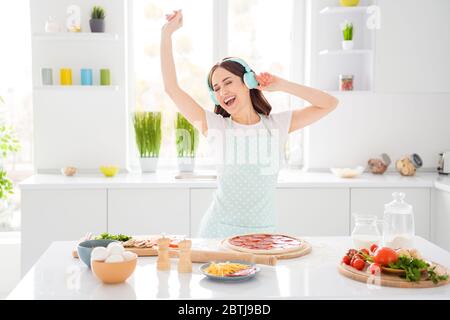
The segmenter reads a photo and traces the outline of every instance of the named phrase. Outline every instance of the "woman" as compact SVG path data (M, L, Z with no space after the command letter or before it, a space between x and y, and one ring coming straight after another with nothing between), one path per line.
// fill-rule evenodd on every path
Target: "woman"
M270 232L276 232L275 191L279 166L279 159L282 159L283 148L289 133L302 128L322 118L336 108L339 100L324 92L297 84L268 73L255 74L245 62L238 58L227 58L213 66L208 76L208 88L215 107L214 113L204 109L199 105L184 91L178 85L172 50L172 34L183 25L183 13L179 10L165 16L167 21L161 31L161 66L165 90L182 114L211 142L212 138L216 138L212 144L222 152L222 161L218 168L218 188L213 201L201 222L199 236L207 238L222 238L238 234ZM280 91L299 97L312 104L302 109L271 114L272 108L261 91ZM269 150L269 160L266 153L260 150Z

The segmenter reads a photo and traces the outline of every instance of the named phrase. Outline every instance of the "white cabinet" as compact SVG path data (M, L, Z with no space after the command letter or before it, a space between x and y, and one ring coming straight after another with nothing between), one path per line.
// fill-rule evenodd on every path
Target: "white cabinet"
M276 196L278 215L278 232L301 236L345 236L349 235L349 188L343 188L330 189L324 188L295 188L291 189L285 188L278 188Z
M49 246L53 241L66 240L72 241L79 239L88 232L96 234L107 231L107 193L106 189L89 189L81 190L22 190L21 195L21 213L22 219L21 223L22 245L21 260L22 258L22 276L30 268Z
M370 214L375 215L382 220L384 212L384 204L391 202L393 200L392 195L393 192L405 192L405 201L413 206L415 225L415 234L430 240L430 188L384 188L383 189L371 188L351 189L351 213ZM352 222L351 229L353 229L354 224L352 215Z
M203 216L211 204L213 200L213 194L218 189L214 188L210 188L206 189L191 189L190 194L191 198L190 209L190 223L191 237L197 237L198 235L200 223Z
M448 251L450 251L450 192L445 191L437 189L433 190L432 225L432 238L431 240L439 246L443 248Z
M297 188L293 189L285 188L278 188L276 192L276 206L278 213L278 232L303 236L322 236L349 235L349 193L348 189L317 189ZM193 237L197 236L201 219L207 210L213 199L213 194L216 189L191 189L191 234Z
M151 189L112 189L108 190L108 232L115 234L119 233L132 235L159 234L163 232L167 234L178 234L187 236L190 234L189 221L189 189L164 189L155 188Z

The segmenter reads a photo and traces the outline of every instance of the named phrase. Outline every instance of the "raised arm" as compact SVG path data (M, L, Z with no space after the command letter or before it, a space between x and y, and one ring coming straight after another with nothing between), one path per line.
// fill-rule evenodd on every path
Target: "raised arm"
M180 9L171 14L166 16L167 21L161 31L161 43L160 47L161 67L165 91L176 105L180 113L204 135L206 135L207 125L205 111L193 98L180 88L177 79L173 55L172 44L172 34L182 26L182 14Z
M260 84L260 89L270 91L280 91L288 93L305 100L311 104L310 106L297 110L293 111L290 127L288 132L292 132L311 124L322 118L336 108L339 102L337 98L320 90L294 83L267 73L263 73L257 76L258 81Z

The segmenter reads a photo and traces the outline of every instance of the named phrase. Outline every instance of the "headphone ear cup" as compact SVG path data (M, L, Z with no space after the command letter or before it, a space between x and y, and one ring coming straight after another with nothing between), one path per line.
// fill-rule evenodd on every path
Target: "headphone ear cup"
M210 91L210 95L211 99L215 105L220 105L216 98L215 94L214 92L210 90L209 93Z
M254 72L248 72L244 74L244 82L249 89L253 89L257 88L259 84L257 80L256 79Z

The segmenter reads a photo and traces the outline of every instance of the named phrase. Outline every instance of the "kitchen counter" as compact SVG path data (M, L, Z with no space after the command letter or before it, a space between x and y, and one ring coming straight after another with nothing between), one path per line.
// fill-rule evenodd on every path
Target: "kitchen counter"
M193 263L193 273L181 274L177 272L177 259L172 259L171 271L156 271L156 257L139 258L135 272L125 283L113 285L102 284L80 260L72 258L71 251L77 242L53 242L51 245L6 299L217 299L425 299L450 299L450 285L423 289L412 289L381 287L354 281L339 274L337 265L348 248L352 247L351 237L303 237L313 245L312 253L304 257L288 260L279 260L277 267L261 266L261 272L254 278L248 281L235 283L225 283L213 281L203 276L199 271L200 264ZM416 237L415 247L427 258L450 268L450 253L420 237ZM214 240L193 239L194 248L217 249L219 241Z
M43 189L97 189L102 188L113 189L154 188L214 188L218 185L216 179L207 178L201 179L176 179L177 171L159 171L155 173L143 174L139 173L119 174L112 178L107 178L99 174L78 174L72 177L67 177L60 174L36 174L23 181L19 185L22 190ZM365 188L408 187L419 188L424 187L429 188L436 187L450 192L450 177L441 176L436 173L419 173L411 177L405 177L395 172L389 172L382 175L376 175L369 173L365 173L356 178L348 179L339 178L328 172L304 172L292 169L279 171L278 188ZM195 173L201 177L215 175L215 171L200 171Z

